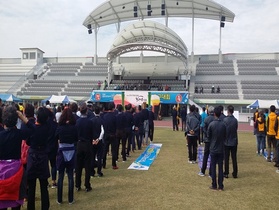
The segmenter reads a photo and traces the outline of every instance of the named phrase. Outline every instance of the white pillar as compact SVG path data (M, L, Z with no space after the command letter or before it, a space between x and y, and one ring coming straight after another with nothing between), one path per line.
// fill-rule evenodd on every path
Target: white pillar
M194 62L194 9L192 12L192 46L191 59L191 63L193 66Z
M95 39L95 48L94 61L94 65L97 65L98 56L97 53L97 47L98 49L97 42L98 32L96 27L96 25L94 29Z
M143 56L143 51L141 51L140 56L140 63L141 63L145 62L143 60L144 54Z

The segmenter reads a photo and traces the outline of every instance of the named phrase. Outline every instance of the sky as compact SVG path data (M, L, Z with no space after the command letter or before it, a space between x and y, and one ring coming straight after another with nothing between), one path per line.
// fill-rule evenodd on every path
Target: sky
M19 48L30 48L34 47L39 48L45 52L44 57L89 57L94 55L94 34L89 35L86 28L82 24L85 19L93 10L107 0L40 0L26 0L22 1L16 0L0 0L0 58L19 58L21 55ZM218 3L235 13L235 19L233 23L226 23L225 28L222 29L222 54L235 53L270 53L279 52L279 11L279 0L214 0ZM219 21L203 20L195 20L195 35L194 54L217 54L219 49ZM99 28L98 49L98 56L105 57L117 35L115 24ZM169 27L179 35L183 40L188 48L190 54L192 50L191 28L192 29L191 19L169 19ZM123 23L121 29L127 25L129 23Z

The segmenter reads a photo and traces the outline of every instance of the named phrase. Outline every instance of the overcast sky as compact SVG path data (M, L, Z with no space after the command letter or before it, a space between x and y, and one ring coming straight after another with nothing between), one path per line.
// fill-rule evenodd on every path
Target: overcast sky
M87 29L82 24L85 19L94 9L105 1L105 0L28 0L0 0L0 58L9 57L16 58L21 56L19 48L30 47L37 47L45 52L45 57L78 57L93 56L94 52L94 36L87 33ZM279 52L279 26L278 22L279 18L279 0L216 0L214 1L224 6L235 13L236 17L233 23L226 23L225 27L222 31L222 53L258 53ZM195 54L217 54L219 46L219 22L208 20L196 20L195 25ZM184 41L190 52L192 51L191 40L191 19L169 19L169 27L177 33ZM105 56L110 48L113 41L117 34L115 25L100 28L98 41L99 45L98 56ZM121 26L128 25L126 23Z

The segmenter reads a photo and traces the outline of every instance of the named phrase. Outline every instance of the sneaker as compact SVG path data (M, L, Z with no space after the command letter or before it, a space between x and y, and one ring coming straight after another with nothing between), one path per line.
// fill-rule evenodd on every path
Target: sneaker
M200 172L199 171L198 175L204 177L206 175L204 173Z
M218 188L218 191L224 191L224 189L222 188Z
M224 178L229 178L227 174L224 174Z
M62 203L63 202L56 201L57 204L61 205Z
M188 163L192 163L192 161L188 160Z
M101 171L99 174L98 172L98 177L103 177L103 173Z
M52 190L53 189L57 188L57 184L55 183L54 182L51 186Z
M271 160L269 159L267 159L267 162L271 162Z
M196 161L192 161L192 164L196 164Z
M69 202L69 205L71 205L75 203L74 199L72 202Z
M275 171L277 172L275 173L279 173L279 169Z
M86 192L88 192L92 191L92 187L88 187L90 188L86 188Z
M118 168L118 166L113 166L113 168L112 166L113 170L117 170Z
M76 191L80 191L81 189L81 187L76 187Z
M216 191L217 189L217 187L210 186L209 189Z

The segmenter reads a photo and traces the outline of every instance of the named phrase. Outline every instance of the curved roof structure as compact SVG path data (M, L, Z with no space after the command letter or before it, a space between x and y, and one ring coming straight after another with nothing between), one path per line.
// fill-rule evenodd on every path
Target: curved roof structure
M134 20L152 18L160 18L164 17L167 18L172 17L199 18L215 20L220 20L223 15L225 17L225 21L229 22L233 22L235 14L228 9L217 3L213 1L209 0L143 0L109 0L102 4L91 12L86 18L83 23L86 28L89 24L93 29L112 24L117 23ZM134 7L136 6L137 17L134 16ZM165 15L162 15L162 10L165 10ZM148 8L151 14L148 17ZM150 5L149 9L148 5Z
M185 63L187 63L187 57L188 53L186 45L183 41L174 31L167 27L159 23L151 21L143 20L145 21L138 21L128 26L119 33L114 42L110 50L107 55L108 59L111 60L120 55L123 54L134 51L155 51L168 54L179 58Z

